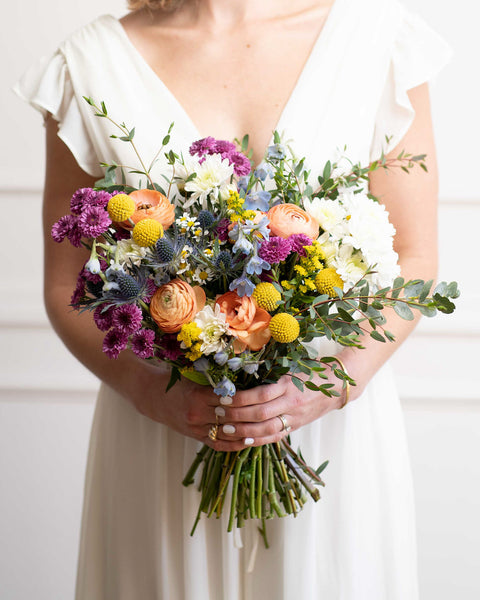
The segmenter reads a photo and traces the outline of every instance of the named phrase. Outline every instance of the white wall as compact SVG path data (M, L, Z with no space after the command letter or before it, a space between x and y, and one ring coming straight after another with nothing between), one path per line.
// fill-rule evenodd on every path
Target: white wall
M2 160L0 164L0 206L21 220L21 228L5 227L3 247L9 250L0 281L0 490L0 599L5 600L67 600L73 596L85 460L96 385L96 380L68 354L48 326L41 299L42 265L40 223L40 202L44 163L43 134L39 116L16 99L8 88L36 56L52 51L65 34L102 12L122 14L123 0L97 2L86 0L77 5L59 0L46 0L37 4L31 0L6 6L1 41L3 83L0 99L2 119ZM441 173L441 279L458 279L463 294L456 315L424 321L394 358L404 408L416 487L422 599L449 600L454 597L470 600L480 597L480 585L477 574L480 567L478 501L480 489L476 459L480 453L480 397L477 381L480 323L474 307L480 300L478 277L477 225L480 221L480 197L475 180L478 150L480 88L474 58L480 55L476 24L480 17L479 5L463 0L453 5L433 0L407 0L408 4L423 16L453 44L456 54L433 88L432 97Z

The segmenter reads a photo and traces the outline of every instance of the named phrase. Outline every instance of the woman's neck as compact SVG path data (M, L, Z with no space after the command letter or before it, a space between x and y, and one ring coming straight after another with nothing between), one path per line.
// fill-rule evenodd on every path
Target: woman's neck
M292 14L299 14L320 8L324 9L330 6L334 0L297 0L293 3L289 0L238 0L185 0L179 9L170 13L153 13L153 19L158 18L164 25L168 19L173 26L186 27L192 27L207 30L227 30L237 27L242 23L272 19L291 18Z

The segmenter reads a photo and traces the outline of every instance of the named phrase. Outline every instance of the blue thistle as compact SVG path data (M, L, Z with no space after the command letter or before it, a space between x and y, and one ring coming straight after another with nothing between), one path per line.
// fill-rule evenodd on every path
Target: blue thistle
M203 230L208 229L214 224L215 220L214 216L210 211L206 210L201 210L198 215L197 218L198 221Z
M166 237L162 237L156 242L155 249L155 253L158 260L162 263L168 263L172 261L175 254L173 246L170 240Z
M119 294L122 298L126 300L133 299L137 298L141 293L142 287L136 279L128 274L124 273L119 275L116 281L119 287Z
M229 271L232 267L232 258L231 254L227 251L221 251L218 255L215 260L215 265L216 267L225 271Z

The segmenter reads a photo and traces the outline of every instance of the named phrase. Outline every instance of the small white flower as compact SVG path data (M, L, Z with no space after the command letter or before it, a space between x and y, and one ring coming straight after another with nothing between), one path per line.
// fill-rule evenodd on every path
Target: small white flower
M314 198L313 200L305 199L304 204L305 211L318 222L322 230L329 233L332 238L339 239L346 234L346 209L336 200L329 200L322 198Z
M137 266L141 264L142 259L146 256L147 252L147 248L139 246L130 239L124 239L117 242L116 258L118 264L123 265L130 262Z
M233 165L230 165L228 159L222 159L220 155L216 154L206 156L204 161L195 168L196 177L185 184L185 191L191 193L190 197L183 205L186 209L198 200L205 210L207 207L207 198L209 197L214 201L219 198L220 188L222 188L222 194L224 193L224 189L229 183L234 171Z
M203 330L199 336L202 343L200 351L206 355L219 352L225 348L228 342L227 336L230 335L225 313L221 312L220 308L217 304L214 311L210 305L206 305L195 317L194 322Z
M91 273L92 274L98 274L101 272L101 268L99 259L96 257L92 257L85 265L85 269Z
M192 276L193 281L202 284L207 281L211 280L213 276L213 272L210 268L206 267L197 267L194 272Z

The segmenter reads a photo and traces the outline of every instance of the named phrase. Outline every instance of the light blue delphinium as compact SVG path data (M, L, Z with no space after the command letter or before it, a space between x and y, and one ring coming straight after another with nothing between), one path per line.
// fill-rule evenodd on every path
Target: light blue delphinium
M273 176L273 170L271 166L267 163L262 161L256 168L253 175L262 181L264 181L268 178L272 178Z
M232 371L236 371L240 369L242 366L243 361L242 358L238 357L234 357L234 358L229 359L227 363L229 367Z
M285 159L286 155L286 151L285 146L279 143L272 145L268 147L267 151L267 155L269 159L274 160L280 160Z
M195 370L202 373L206 373L208 371L209 365L209 360L203 357L199 359L195 361L194 360L193 366Z
M259 275L264 271L270 270L271 266L268 262L264 260L255 254L251 258L246 265L245 270L250 276L254 274Z
M248 374L253 374L258 371L259 365L258 363L252 362L246 362L243 366L243 370Z
M217 352L214 356L214 359L217 364L221 366L225 365L228 360L228 353L223 351L219 351L221 352Z
M231 291L236 291L239 297L247 296L251 296L255 288L255 284L246 277L245 272L240 277L231 282L229 289Z
M259 210L263 212L268 212L269 208L269 202L271 198L271 194L267 191L262 190L250 195L247 195L245 199L243 208L246 210Z
M214 389L214 393L221 397L226 396L234 396L236 389L234 383L226 377L222 377L224 378L218 383Z

